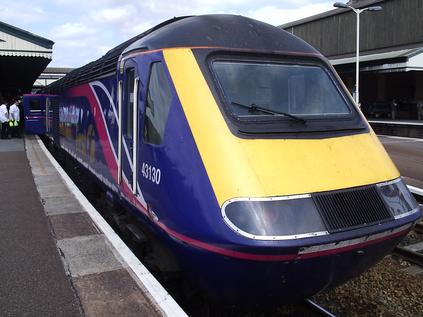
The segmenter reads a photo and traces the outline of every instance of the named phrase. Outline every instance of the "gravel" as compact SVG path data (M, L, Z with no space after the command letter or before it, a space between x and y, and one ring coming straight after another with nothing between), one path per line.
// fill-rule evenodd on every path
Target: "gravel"
M313 298L320 305L324 307L337 316L379 316L383 317L394 316L419 316L423 317L423 268L417 268L399 258L388 255L378 264L360 276L335 289L319 294Z
M418 242L423 241L423 234L420 234L414 231L411 231L401 242L399 245L402 246L413 244Z

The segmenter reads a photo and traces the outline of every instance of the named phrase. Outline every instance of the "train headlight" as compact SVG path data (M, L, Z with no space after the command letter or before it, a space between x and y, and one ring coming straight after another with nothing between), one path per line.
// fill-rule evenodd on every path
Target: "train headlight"
M379 191L391 213L396 219L404 217L417 211L419 207L418 204L404 183L400 178L391 182L383 183L377 185Z
M285 240L302 238L329 234L310 195L297 195L295 196L276 197L264 199L262 198L258 199L254 198L248 199L238 198L227 201L222 207L222 212L225 222L233 229L240 234L254 239L267 240Z

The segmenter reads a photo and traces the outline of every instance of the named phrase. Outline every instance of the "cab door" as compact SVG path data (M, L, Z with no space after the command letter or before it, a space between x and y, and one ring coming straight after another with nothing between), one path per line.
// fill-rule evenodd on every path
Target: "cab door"
M172 103L172 96L170 84L165 64L161 54L152 54L144 56L140 62L141 76L143 95L140 112L141 116L139 132L139 140L138 144L139 148L139 185L142 190L143 197L148 205L151 212L156 211L160 209L164 210L162 203L163 198L166 194L164 191L165 168L169 168L168 155L165 144L166 126L170 108Z
M137 194L137 156L138 152L137 148L138 140L138 123L139 125L138 114L139 86L139 79L136 61L131 59L125 61L123 71L120 78L118 90L119 90L119 118L118 163L118 181L122 188L129 187L133 194Z
M25 134L45 134L45 109L44 102L45 98L41 95L24 95L23 99Z
M51 97L47 96L45 99L45 130L46 134L50 134L51 132L51 121L52 117L51 102Z

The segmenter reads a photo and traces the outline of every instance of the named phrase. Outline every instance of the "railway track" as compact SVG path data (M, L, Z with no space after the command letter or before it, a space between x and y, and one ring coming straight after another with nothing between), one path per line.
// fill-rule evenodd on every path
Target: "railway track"
M306 299L305 302L305 303L309 309L311 309L316 315L321 316L332 317L336 317L336 316L315 302L310 299Z
M399 246L394 249L393 253L401 257L409 262L416 264L422 267L423 267L423 242L422 240L419 242L403 246ZM415 233L422 234L423 234L423 223L417 223L413 229Z
M417 223L414 228L414 231L420 234L423 234L423 223Z
M420 266L423 267L423 238L418 242L403 246L398 246L394 249L393 253L401 257L407 261ZM420 222L415 225L413 229L414 233L421 235L423 234L423 222ZM423 195L421 192L417 192L411 188L410 189L418 202L423 202ZM423 207L423 205L419 206Z
M401 247L396 247L394 250L394 254L396 254L400 256L407 261L418 265L422 267L423 267L423 242L419 242L419 243Z

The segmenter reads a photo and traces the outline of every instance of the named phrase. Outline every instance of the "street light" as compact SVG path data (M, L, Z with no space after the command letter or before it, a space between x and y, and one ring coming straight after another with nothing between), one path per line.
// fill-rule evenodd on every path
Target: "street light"
M333 6L339 8L344 8L348 9L349 8L355 12L357 17L356 22L357 20L356 37L356 83L355 100L358 106L359 104L359 54L360 50L359 46L360 38L360 13L364 12L365 11L381 11L383 7L379 6L374 6L368 7L361 9L352 7L351 5L339 2L335 2Z

